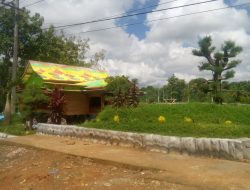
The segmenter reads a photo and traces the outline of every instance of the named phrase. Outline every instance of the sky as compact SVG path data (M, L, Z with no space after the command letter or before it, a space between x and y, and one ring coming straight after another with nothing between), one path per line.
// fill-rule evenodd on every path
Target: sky
M105 59L101 64L104 69L111 75L125 75L131 78L138 78L140 86L152 85L157 86L166 84L166 80L174 74L176 76L187 81L199 77L203 77L207 79L211 79L211 72L198 70L198 66L200 62L205 61L203 58L192 56L192 50L197 47L198 40L205 36L210 35L213 40L213 44L217 47L216 52L220 49L222 43L226 40L233 40L238 45L243 46L243 51L237 58L243 62L235 69L236 73L233 81L250 80L250 5L205 13L174 18L163 20L164 18L225 7L229 5L235 5L245 3L250 3L250 0L221 0L193 6L157 12L150 12L155 10L178 6L205 1L207 0L97 0L46 0L29 7L28 7L32 13L38 12L45 20L45 27L52 23L56 26L61 25L88 21L103 18L118 16L126 12L130 14L141 12L149 12L149 13L122 19L111 20L103 22L89 24L63 29L67 35L74 35L80 38L86 39L90 39L90 51L88 57L99 51L105 50ZM132 23L142 23L135 25L127 26L94 32L80 33L86 31L118 26ZM31 3L36 2L35 0L20 0L21 7ZM137 8L138 12L132 12Z

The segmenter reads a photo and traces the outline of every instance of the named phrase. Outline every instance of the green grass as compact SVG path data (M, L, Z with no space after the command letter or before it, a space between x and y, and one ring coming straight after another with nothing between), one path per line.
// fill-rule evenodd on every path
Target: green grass
M125 108L121 109L114 109L110 107L106 107L97 117L96 120L82 124L81 126L94 128L136 132L145 133L149 133L165 135L202 137L220 137L227 138L250 137L250 106L244 105L225 105L205 104L192 103L188 104L175 104L171 105L161 104L143 104L134 109ZM157 118L161 115L166 118L166 123L160 123ZM115 115L119 115L120 122L116 123L113 119ZM184 117L189 117L194 121L190 123L184 121ZM224 124L228 120L232 121L232 124Z
M0 122L0 132L5 133L12 135L20 136L32 134L34 133L31 131L27 131L26 132L25 127L21 120L20 116L13 116L12 119L12 121L10 125L6 125L2 122Z
M8 125L7 126L2 124L0 124L0 132L9 134L14 135L20 136L27 135L23 125L22 124Z

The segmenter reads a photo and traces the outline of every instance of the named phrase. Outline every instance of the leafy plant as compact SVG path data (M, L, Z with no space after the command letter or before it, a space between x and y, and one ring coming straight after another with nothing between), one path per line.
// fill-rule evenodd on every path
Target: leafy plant
M113 107L119 108L124 106L125 104L125 96L120 89L119 89L117 93L116 95L115 93L115 95L112 102Z
M137 91L139 91L137 86L136 85L137 81L135 80L133 80L132 83L131 88L130 86L129 92L127 98L126 105L129 107L137 107L139 103L139 99L138 96L139 92Z
M29 121L29 126L27 127L31 127L33 123L33 119L34 119L39 109L48 103L48 98L43 91L41 87L42 83L42 79L40 77L33 75L32 75L25 85L24 89L21 94L20 97L20 101L21 107L20 105L22 115L26 121Z
M137 107L139 103L139 99L138 97L139 91L137 85L136 87L137 81L138 80L134 79L131 81L127 78L129 77L121 76L117 76L113 77L110 77L106 79L106 81L108 84L105 89L113 95L113 97L111 97L113 105L113 107L119 108L122 107Z
M61 123L63 116L64 111L63 110L63 106L65 102L65 98L64 95L61 90L57 87L55 87L55 88L50 95L50 100L48 108L51 110L49 118L53 124L61 124Z

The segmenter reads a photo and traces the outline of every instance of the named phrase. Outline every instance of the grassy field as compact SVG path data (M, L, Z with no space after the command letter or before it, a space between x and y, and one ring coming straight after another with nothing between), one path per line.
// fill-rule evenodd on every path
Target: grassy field
M10 125L6 125L2 122L0 122L0 132L9 134L13 135L20 136L26 135L34 133L33 131L26 131L24 125L21 120L20 116L14 116L12 119L12 121Z
M246 105L224 105L189 103L191 104L175 104L171 105L161 104L143 104L134 109L125 108L121 109L115 109L107 106L97 117L96 119L90 122L86 122L80 126L104 129L148 133L167 135L182 136L205 137L222 137L227 138L250 137L250 106ZM162 123L158 120L159 116L165 117L166 121ZM119 115L119 122L114 122L114 116Z
M21 124L17 124L13 125L13 124L7 126L2 124L0 124L0 132L9 134L14 135L20 136L25 135L27 135L23 125Z

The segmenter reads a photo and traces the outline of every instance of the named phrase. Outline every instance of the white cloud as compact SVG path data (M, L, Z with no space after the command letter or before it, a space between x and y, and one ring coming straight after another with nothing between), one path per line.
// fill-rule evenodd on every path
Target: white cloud
M229 39L233 40L244 48L243 53L238 57L244 61L236 70L237 72L234 80L249 80L250 40L250 19L246 10L230 8L229 9L196 15L148 23L150 29L146 34L145 39L139 40L136 36L128 34L121 28L99 32L93 32L80 35L85 38L90 38L91 42L91 53L102 49L106 50L106 59L103 64L112 75L117 74L129 75L132 78L138 78L140 83L144 85L149 84L157 85L164 84L168 77L174 74L178 77L188 80L197 77L202 77L211 78L211 73L207 72L200 72L197 67L199 63L202 59L194 56L191 53L192 49L197 47L197 42L199 38L205 35L210 35L214 38L215 45L219 48L222 42ZM81 1L73 0L64 0L60 1L48 0L42 6L36 6L31 10L41 13L45 18L45 22L50 23L72 23L110 16L122 12L129 10L134 4L134 0L125 0L121 1L113 0L107 0L103 1L95 0L90 1L86 0ZM147 20L157 19L210 9L218 8L228 6L221 0L217 2L192 7L176 9L174 10L148 14ZM98 23L72 28L69 32L77 33L98 28L109 27L115 26L114 20L108 22ZM170 7L197 2L201 0L195 0L191 2L188 0L182 0L165 5ZM146 0L136 0L143 5ZM158 3L163 3L163 0Z

